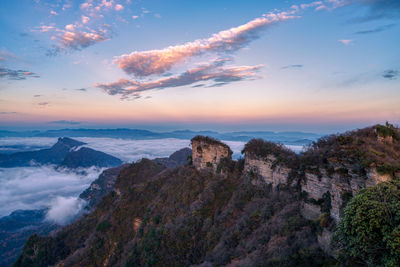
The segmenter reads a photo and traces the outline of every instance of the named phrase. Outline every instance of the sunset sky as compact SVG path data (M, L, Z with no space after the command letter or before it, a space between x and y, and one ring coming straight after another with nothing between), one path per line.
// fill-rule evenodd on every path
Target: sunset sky
M0 129L86 128L124 127L163 130L169 129L256 130L333 132L389 121L400 124L400 0L326 0L317 2L248 0L244 1L220 0L183 1L165 0L88 0L84 1L62 0L2 0L0 4Z

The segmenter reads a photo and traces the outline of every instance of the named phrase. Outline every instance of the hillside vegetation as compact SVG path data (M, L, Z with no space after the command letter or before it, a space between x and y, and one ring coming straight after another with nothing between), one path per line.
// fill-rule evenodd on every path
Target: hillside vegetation
M320 248L318 238L329 219L329 215L314 221L303 218L300 212L303 199L299 186L285 186L273 188L256 175L243 171L245 160L232 161L228 159L221 161L215 173L209 169L199 170L189 164L175 169L168 169L162 164L143 158L140 162L129 165L121 171L115 183L115 187L97 206L92 212L50 237L32 236L26 244L23 253L14 266L46 266L59 264L63 266L281 266L336 266L337 262ZM300 184L305 172L319 172L323 169L335 173L357 173L363 178L369 168L377 168L379 172L389 174L394 178L399 176L400 150L399 130L390 124L385 124L337 135L325 137L314 143L304 153L297 155L281 146L258 139L250 141L244 148L244 153L263 157L274 156L276 163L285 165L291 169L291 180ZM340 226L342 247L346 247L346 240L366 240L358 237L357 221L351 221L347 215L357 213L356 204L352 204L346 209L347 223L356 227L348 230ZM376 201L373 194L366 194L362 191L362 196L353 198L353 203ZM365 220L361 222L367 229L374 220L358 215ZM400 199L393 196L390 200L391 205L400 206ZM354 262L348 254L343 254L342 263ZM333 230L335 225L329 225Z

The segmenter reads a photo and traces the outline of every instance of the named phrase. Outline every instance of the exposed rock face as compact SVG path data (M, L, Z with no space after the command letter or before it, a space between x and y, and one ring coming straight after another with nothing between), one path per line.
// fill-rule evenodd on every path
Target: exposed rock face
M157 158L153 160L156 162L162 164L168 168L172 169L175 168L182 166L188 163L188 157L192 155L192 150L189 148L184 148L177 151L172 154L167 158Z
M198 170L202 169L211 168L216 172L218 165L223 158L232 159L232 152L229 147L225 144L217 140L207 137L197 136L191 140L192 148L192 158L193 164Z
M373 186L381 182L387 181L392 178L388 175L382 175L377 172L376 169L370 169L366 176L360 176L349 172L349 174L345 176L336 173L330 176L327 175L326 172L322 171L323 174L319 177L315 174L307 173L305 175L306 179L301 184L301 190L307 193L308 200L312 200L312 202L304 203L302 207L302 215L308 219L316 219L324 212L321 207L324 200L324 195L329 194L330 208L329 212L332 219L337 223L340 218L340 210L344 203L344 199L348 196L355 195L359 190L368 186Z
M250 154L246 153L245 158L245 164L244 171L248 173L252 172L256 174L260 177L268 184L272 184L272 187L275 188L280 184L287 184L290 171L290 169L286 167L276 164L276 159L274 156L270 155L265 158L260 157Z

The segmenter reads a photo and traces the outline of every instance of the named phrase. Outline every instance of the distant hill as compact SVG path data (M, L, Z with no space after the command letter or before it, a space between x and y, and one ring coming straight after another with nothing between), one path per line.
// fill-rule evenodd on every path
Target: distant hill
M182 149L177 151L172 154L167 158L157 158L153 160L156 162L162 164L168 168L174 168L182 166L188 163L188 157L192 155L192 150L189 148L184 148Z
M112 167L117 166L122 164L121 160L108 154L85 147L83 147L78 150L69 152L64 159L60 165L60 167L74 168L95 166L100 167Z
M113 167L122 164L121 160L108 154L85 147L80 147L87 144L67 137L63 137L58 139L57 143L50 148L33 151L21 152L10 154L0 154L0 167L22 167L26 166L50 164L59 165L62 167L74 168L95 166L102 167Z
M63 138L59 138L57 143L48 149L43 149L35 151L19 152L5 155L0 153L0 167L15 167L30 166L36 164L42 165L43 164L60 164L71 150L80 146L85 145L85 143L74 140L70 138L65 137Z
M73 138L76 137L92 137L117 138L138 140L155 139L169 138L186 139L190 139L198 135L210 136L221 140L236 141L241 141L246 142L253 138L260 138L271 141L295 145L301 145L310 143L322 136L314 133L294 132L248 131L220 133L213 131L199 131L183 130L168 132L154 132L146 130L119 128L121 129L65 129L42 131L28 131L24 132L0 131L0 137L55 137L64 136Z

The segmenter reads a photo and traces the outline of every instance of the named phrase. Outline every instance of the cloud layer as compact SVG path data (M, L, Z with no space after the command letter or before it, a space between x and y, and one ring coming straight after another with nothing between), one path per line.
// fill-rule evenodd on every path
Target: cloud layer
M95 86L102 89L107 93L111 95L116 95L118 94L123 96L134 95L144 91L189 85L203 81L213 81L214 85L219 84L225 84L238 81L241 81L245 79L256 78L257 71L263 66L222 66L230 60L223 59L191 69L179 75L159 79L154 81L140 82L133 80L121 79L115 82L102 84L100 83L95 84Z
M373 29L363 30L355 32L355 34L361 34L359 35L370 34L377 33L388 30L394 27L397 24L387 24L389 25L385 25L374 28Z
M109 25L105 24L100 27L96 29L92 29L83 25L79 23L74 24L69 24L65 26L65 29L61 29L51 26L41 26L39 31L44 32L52 31L54 33L50 38L57 41L58 45L54 45L52 49L48 50L47 55L52 56L64 51L73 50L81 50L88 47L93 45L107 40L111 38L112 34L111 29Z
M83 190L87 188L94 179L101 173L102 169L94 168L85 169L85 172L78 173L66 170L57 170L50 166L43 166L40 167L0 168L0 216L8 215L12 211L19 209L36 209L48 207L52 200L58 196L65 197L69 197L78 196Z
M40 76L35 73L29 71L23 70L14 70L3 67L0 66L0 78L2 78L12 80L25 80L32 77L35 78L39 78Z
M58 196L51 201L50 207L46 215L46 220L56 223L60 225L64 225L68 223L80 213L83 209L86 204L85 201L77 197L66 197Z
M92 181L96 179L103 170L101 169L92 167L75 172L68 170L56 169L52 166L36 167L0 168L0 217L8 215L11 212L18 209L32 209L49 208L47 219L61 224L65 224L73 217L79 213L84 204L81 200L77 199L78 195L89 186ZM96 138L82 137L74 139L87 143L86 146L99 150L117 157L127 162L136 161L144 157L151 159L162 157L166 157L178 150L185 147L190 147L190 140L172 139L174 138L149 140L132 140L109 138ZM58 138L0 138L0 146L23 147L20 151L30 148L48 147L55 143ZM230 146L233 151L233 158L238 159L241 155L241 151L245 143L237 141L222 141ZM302 148L299 146L291 146L295 151Z
M279 22L291 19L296 18L295 14L297 10L293 9L288 12L272 13L253 20L245 24L218 33L207 39L200 39L180 45L172 46L163 49L146 51L141 52L135 51L129 54L122 55L116 58L115 63L128 74L138 77L142 77L157 74L162 74L168 71L175 65L183 62L189 58L207 53L226 53L235 51L245 46L255 39L259 37L260 31Z
M400 74L400 72L398 70L388 69L390 70L385 70L382 75L382 77L388 79L393 80L397 78Z

